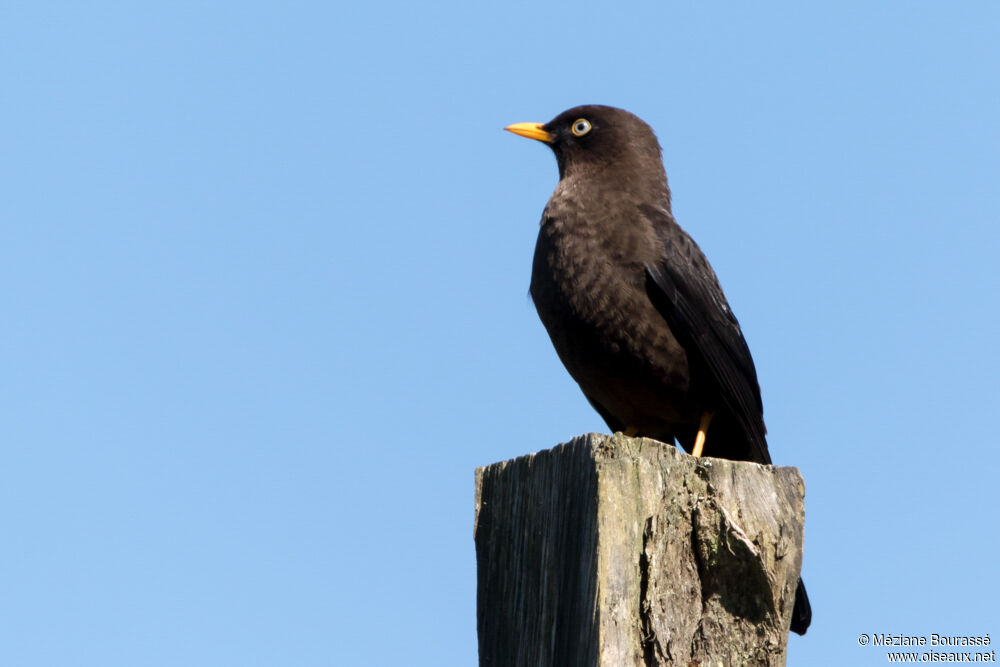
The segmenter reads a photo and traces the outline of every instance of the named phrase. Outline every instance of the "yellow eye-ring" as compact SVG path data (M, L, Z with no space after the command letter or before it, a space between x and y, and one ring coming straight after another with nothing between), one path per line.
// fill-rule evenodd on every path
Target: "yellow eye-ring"
M591 129L591 124L585 119L582 118L575 120L571 127L571 132L576 136L582 136L588 133Z

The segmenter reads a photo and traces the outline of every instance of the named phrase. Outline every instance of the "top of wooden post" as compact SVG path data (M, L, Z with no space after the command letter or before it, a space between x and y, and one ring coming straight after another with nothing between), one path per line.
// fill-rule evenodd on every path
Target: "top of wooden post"
M804 512L804 483L797 469L709 458L697 459L651 439L588 434L554 448L477 469L475 535L478 565L478 622L481 665L783 665L802 552Z

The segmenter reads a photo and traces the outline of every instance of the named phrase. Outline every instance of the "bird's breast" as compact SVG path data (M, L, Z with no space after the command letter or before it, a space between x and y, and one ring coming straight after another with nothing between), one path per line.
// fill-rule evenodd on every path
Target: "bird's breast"
M561 183L544 211L536 246L532 273L531 292L544 321L547 315L542 310L551 311L550 315L566 318L576 325L608 330L605 335L621 331L629 319L650 306L645 294L645 263L656 238L648 238L636 224L637 219L611 195L578 192Z
M615 381L650 383L684 389L688 381L687 357L647 295L645 265L657 251L655 237L641 228L625 208L613 204L597 206L580 198L559 198L557 191L544 213L536 246L531 279L531 294L541 319L563 363L588 395L595 396ZM614 211L610 216L595 217L589 212L595 210Z

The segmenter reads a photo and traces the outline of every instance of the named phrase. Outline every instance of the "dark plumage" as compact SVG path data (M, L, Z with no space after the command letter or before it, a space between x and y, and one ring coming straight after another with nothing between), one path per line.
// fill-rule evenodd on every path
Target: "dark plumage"
M635 115L617 108L592 105L568 109L547 124L520 123L506 129L547 143L556 155L561 178L544 211L534 257L530 292L540 317L565 367L612 430L674 443L698 454L702 441L707 456L770 463L759 387L752 357L715 274L699 247L674 219L659 145L651 128ZM791 624L794 632L804 633L812 617L801 581ZM700 426L703 434L696 447Z

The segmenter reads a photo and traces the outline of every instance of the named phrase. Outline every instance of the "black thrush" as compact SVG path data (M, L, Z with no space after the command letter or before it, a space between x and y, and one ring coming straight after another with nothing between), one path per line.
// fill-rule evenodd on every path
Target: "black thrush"
M589 401L612 430L678 444L692 454L770 464L760 390L751 353L714 272L700 248L675 221L660 146L651 128L635 115L615 107L588 105L567 110L546 124L518 123L504 129L548 144L557 157L560 180L543 213L533 263L530 293L560 358ZM803 635L812 620L809 602L800 579L790 630Z

